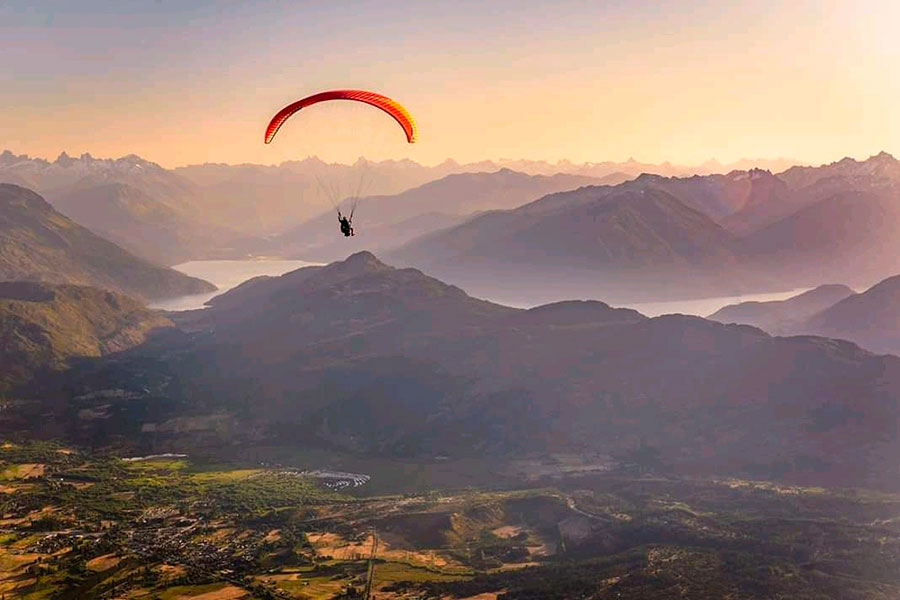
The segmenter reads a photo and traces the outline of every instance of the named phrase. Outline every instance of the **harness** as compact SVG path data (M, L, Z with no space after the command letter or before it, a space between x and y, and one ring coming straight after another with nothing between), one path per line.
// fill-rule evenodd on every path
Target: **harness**
M341 215L340 210L338 210L338 215L340 226L341 232L347 237L353 235L352 223L352 219L356 208L356 203L354 203L351 209L350 217L345 217Z

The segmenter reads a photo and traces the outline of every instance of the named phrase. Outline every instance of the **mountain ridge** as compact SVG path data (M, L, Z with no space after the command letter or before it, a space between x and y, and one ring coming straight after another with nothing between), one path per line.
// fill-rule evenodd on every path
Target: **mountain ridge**
M889 257L900 252L900 178L900 163L885 152L861 162L849 159L821 167L803 167L793 174L794 188L771 172L759 170L674 179L648 173L615 186L593 186L549 195L518 209L485 213L453 227L420 237L385 253L393 262L426 268L477 293L516 303L518 298L529 297L527 281L542 281L559 291L556 297L589 295L623 303L654 301L677 294L686 297L725 296L817 286L823 281L845 281L852 285L869 285L892 272ZM710 266L701 273L677 273L683 265L705 254ZM666 207L651 211L641 198L666 198ZM619 197L620 212L598 216ZM529 263L529 271L516 263ZM696 218L687 219L688 209Z

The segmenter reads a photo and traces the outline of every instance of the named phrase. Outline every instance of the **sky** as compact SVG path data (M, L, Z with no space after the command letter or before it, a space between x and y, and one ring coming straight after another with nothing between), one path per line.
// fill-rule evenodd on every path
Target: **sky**
M0 148L51 158L63 151L113 157L133 153L168 167L208 162L273 164L314 155L330 161L409 158L430 165L450 157L461 162L500 158L586 161L627 160L697 164L712 158L725 162L746 158L788 157L813 164L851 156L864 158L883 150L900 155L900 37L893 31L900 20L900 3L893 0L736 2L729 0L588 1L458 0L451 2L350 1L236 2L225 0L87 0L55 2L0 0ZM269 146L262 143L266 123L283 105L311 93L332 88L370 88L402 102L417 120L420 141L409 146L398 126L376 109L344 102L316 106L294 116Z

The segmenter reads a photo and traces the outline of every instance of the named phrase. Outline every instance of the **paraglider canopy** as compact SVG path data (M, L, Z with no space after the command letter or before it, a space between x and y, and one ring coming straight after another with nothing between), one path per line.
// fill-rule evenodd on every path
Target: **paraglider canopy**
M361 90L331 90L312 95L290 104L279 111L272 119L266 129L264 141L267 145L271 142L284 122L295 113L304 108L321 102L333 100L351 100L367 104L380 109L392 117L403 129L409 143L414 143L416 139L416 125L408 111L401 105L395 101L378 93Z
M305 97L282 108L271 120L266 129L264 139L265 144L271 143L281 127L290 117L302 109L319 103L334 100L350 100L377 108L392 117L403 129L408 143L414 143L416 139L416 125L408 111L400 104L388 97L371 91L347 89L325 91ZM318 173L312 173L320 190L328 199L337 212L342 233L347 237L355 236L352 222L358 201L367 185L368 162L361 158L353 165L346 166L352 175L342 174L345 169L340 165L326 165L322 163ZM355 193L343 194L341 188L350 183L349 179L356 179ZM341 203L350 207L349 218L341 215ZM338 171L336 181L333 173L328 172ZM341 167L336 170L331 167Z

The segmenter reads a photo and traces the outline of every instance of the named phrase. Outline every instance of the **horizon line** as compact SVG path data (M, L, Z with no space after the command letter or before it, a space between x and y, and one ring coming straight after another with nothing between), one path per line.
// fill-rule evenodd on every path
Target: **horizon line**
M659 162L642 161L631 157L625 160L606 160L578 162L564 158L554 160L543 158L512 158L506 157L481 159L464 162L450 157L434 163L419 162L410 158L402 158L370 159L362 155L352 162L327 161L314 154L305 157L273 163L268 163L209 161L166 166L157 161L132 152L118 157L98 157L87 151L71 154L66 150L61 150L55 158L32 156L26 153L19 154L7 148L0 151L0 155L9 154L29 160L38 160L53 164L64 156L78 160L86 156L96 160L119 160L132 156L157 165L167 170L172 170L207 165L272 167L276 168L288 164L316 160L328 166L351 166L361 161L377 164L388 163L411 163L427 168L433 168L449 163L462 166L492 163L501 166L505 163L521 162L542 163L552 167L566 164L578 167L585 167L601 165L625 165L632 164L681 168L694 168L709 165L729 166L744 162L767 162L782 161L797 166L813 166L815 162L782 156L768 157L745 157L725 162L713 157L697 163L678 163L670 159ZM863 159L845 155L830 162L836 162L848 158L859 161ZM883 154L891 154L883 150L867 156L871 158ZM832 164L829 162L823 162L818 165Z

